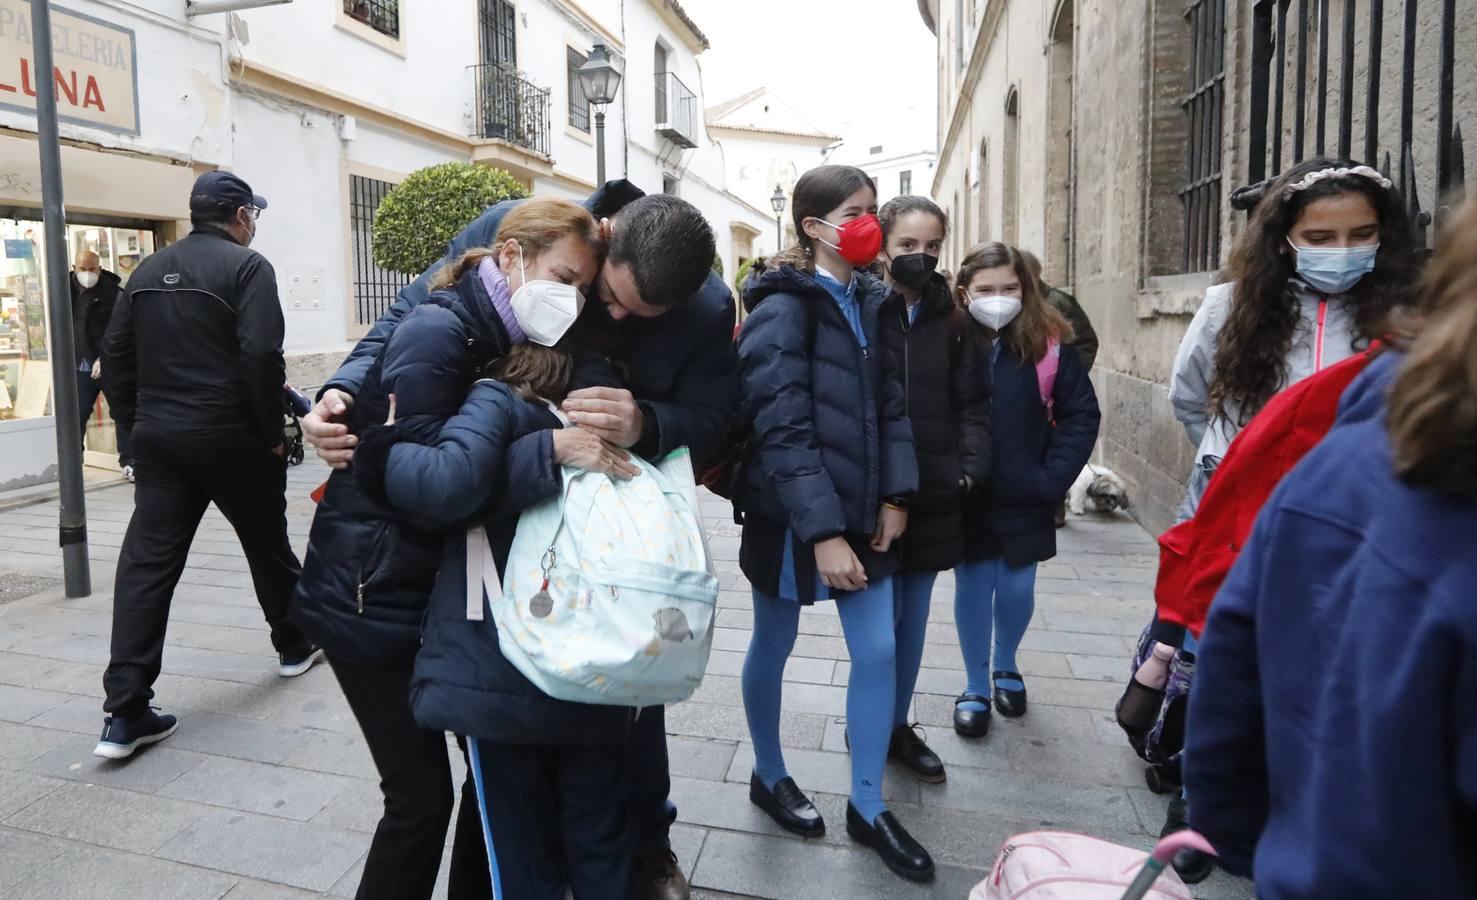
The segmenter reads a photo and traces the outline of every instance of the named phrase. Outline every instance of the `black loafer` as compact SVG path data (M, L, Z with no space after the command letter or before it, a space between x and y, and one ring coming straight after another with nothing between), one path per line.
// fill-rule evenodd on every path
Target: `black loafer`
M1025 689L1015 690L1001 689L998 685L994 689L994 706L1000 714L1008 718L1017 718L1023 716L1027 710L1027 695ZM998 671L992 673L992 683L1004 679L1011 679L1024 684L1023 678L1020 674L1015 672Z
M866 822L852 804L848 801L847 814L847 832L856 841L875 850L887 866L896 874L906 879L919 882L932 880L935 873L933 861L927 851L903 828L890 811L884 811L871 823Z
M824 834L825 826L822 817L810 800L798 787L792 778L786 777L777 782L773 791L769 790L755 773L751 776L750 793L751 802L765 812L779 825L786 830L803 837L818 837Z
M942 761L926 744L923 739L917 732L917 726L902 725L895 728L891 736L888 757L902 763L920 779L932 783L940 783L946 781L946 773Z
M953 716L953 727L959 735L972 738L983 737L988 733L991 715L989 698L974 694L965 693L956 700ZM978 711L965 709L958 705L965 702L980 703L984 708Z

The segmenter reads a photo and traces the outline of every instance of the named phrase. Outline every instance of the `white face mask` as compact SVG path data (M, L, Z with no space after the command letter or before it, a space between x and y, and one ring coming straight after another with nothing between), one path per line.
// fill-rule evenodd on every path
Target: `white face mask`
M523 283L511 297L511 305L519 326L530 342L548 347L554 346L574 324L583 308L585 299L574 286L546 280L528 280L525 273L522 250L518 247L519 265Z
M969 314L980 324L998 333L1010 324L1020 313L1022 306L1021 298L1003 295L990 295L972 298L968 303Z
M78 283L85 289L90 289L96 286L99 281L99 273L88 271L76 272Z

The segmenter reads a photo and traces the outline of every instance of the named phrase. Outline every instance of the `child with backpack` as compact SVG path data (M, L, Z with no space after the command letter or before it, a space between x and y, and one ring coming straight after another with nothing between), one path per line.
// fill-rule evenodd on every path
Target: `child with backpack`
M410 702L417 724L438 733L450 731L465 739L494 897L543 898L623 898L631 895L631 866L624 825L625 773L623 748L636 711L628 706L570 702L551 697L525 675L502 649L493 611L508 569L519 518L500 514L507 482L544 483L561 472L518 468L531 456L509 451L519 439L554 443L554 457L611 478L632 478L638 471L627 453L580 429L566 428L551 405L565 397L573 369L571 355L560 348L521 344L494 366L494 379L474 383L459 411L429 440L396 420L393 399L387 424L362 433L353 469L357 485L376 502L449 530L422 627L422 641L410 687ZM570 615L559 588L548 584L541 597L519 597L535 615Z
M975 247L964 259L956 276L956 293L977 325L974 332L987 361L991 470L986 488L965 505L964 562L956 568L955 618L967 677L965 690L955 702L953 725L961 736L978 737L988 733L992 695L995 709L1010 719L1026 714L1028 694L1015 657L1033 614L1037 564L1056 556L1055 507L1089 459L1098 434L1101 413L1087 371L1070 345L1073 334L1065 318L1046 302L1018 249L995 241Z
M744 300L749 312L739 339L742 397L753 418L753 434L735 495L744 517L740 567L753 586L754 626L742 674L744 704L755 755L749 798L785 829L808 838L823 835L826 823L786 770L779 734L783 669L797 636L801 607L826 600L835 601L851 660L846 709L852 773L846 828L853 839L873 848L896 874L916 881L934 877L930 854L899 824L882 799L883 772L893 729L897 682L892 577L898 566L894 544L907 526L909 502L918 485L918 470L902 391L878 316L888 289L864 270L877 256L882 245L874 182L859 168L830 165L807 171L794 187L792 207L798 244L773 258L747 282Z

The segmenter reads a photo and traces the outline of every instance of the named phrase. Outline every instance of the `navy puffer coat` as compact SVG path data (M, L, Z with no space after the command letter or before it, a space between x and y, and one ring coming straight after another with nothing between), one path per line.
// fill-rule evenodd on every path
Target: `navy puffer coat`
M748 317L738 340L743 403L753 418L754 435L736 500L745 515L740 565L753 586L777 595L785 541L789 534L805 548L838 535L848 538L872 582L897 570L896 554L877 555L868 547L883 497L910 496L918 489L918 473L911 428L905 415L903 392L879 317L888 288L871 276L859 271L856 295L869 348L863 350L832 295L809 273L787 265L755 274L744 288ZM816 578L813 552L794 553L801 602L811 602Z
M411 684L411 704L421 726L503 744L616 745L624 743L635 711L624 707L581 704L551 699L503 657L484 591L482 621L467 619L467 522L484 518L486 510L500 501L506 483L559 483L551 454L533 453L509 459L508 450L521 439L550 445L559 422L544 406L521 399L499 381L475 383L458 413L447 422L431 444L410 443L421 439L397 425L369 430L363 446L373 447L372 464L356 464L356 477L367 493L382 496L392 508L415 512L448 530L424 622L423 639ZM501 578L516 529L517 518L485 519L484 524Z
M1054 423L1043 405L1035 365L1019 358L1004 341L988 370L990 375L992 465L987 491L972 494L965 511L965 559L970 560L1001 558L1012 568L1049 559L1056 555L1055 509L1090 458L1099 431L1100 413L1092 382L1074 349L1062 345L1053 394ZM981 352L988 362L993 351L982 330L976 327Z
M362 666L409 667L420 644L420 624L439 563L442 533L435 525L406 511L395 511L356 484L351 469L333 472L312 524L301 576L289 615L311 639L332 655ZM387 418L389 393L396 394L398 431L419 440L433 440L447 419L458 411L471 385L511 346L508 337L474 268L450 290L436 292L402 321L380 356L370 367L354 404L352 429L362 436ZM374 444L361 442L353 466L373 465Z

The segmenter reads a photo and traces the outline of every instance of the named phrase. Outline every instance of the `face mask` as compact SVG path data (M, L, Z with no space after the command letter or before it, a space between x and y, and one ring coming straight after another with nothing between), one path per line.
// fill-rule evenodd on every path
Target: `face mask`
M922 289L939 264L939 256L921 252L894 257L891 262L890 272L894 281L911 290L918 291Z
M546 280L528 280L524 269L523 254L519 246L519 268L523 283L511 297L511 305L519 326L530 342L548 347L554 346L574 324L584 306L584 298L574 286Z
M1002 295L992 295L970 299L968 306L970 315L980 324L998 333L1010 324L1020 313L1022 306L1021 298Z
M1303 280L1315 289L1330 294L1339 294L1349 291L1367 274L1374 269L1379 245L1344 248L1328 248L1298 247L1288 238L1288 243L1296 252L1296 270Z
M821 242L837 251L842 258L854 266L863 267L872 263L880 252L883 240L879 219L874 214L868 214L838 226L821 219L819 221L837 230L839 243L832 244L823 240Z
M83 271L76 274L78 282L84 289L90 289L97 285L99 281L99 272Z

